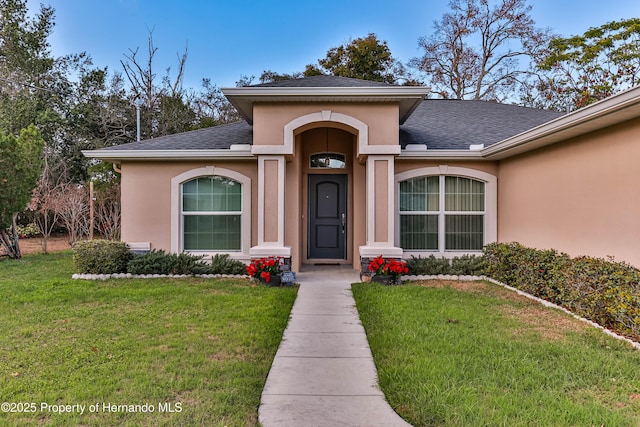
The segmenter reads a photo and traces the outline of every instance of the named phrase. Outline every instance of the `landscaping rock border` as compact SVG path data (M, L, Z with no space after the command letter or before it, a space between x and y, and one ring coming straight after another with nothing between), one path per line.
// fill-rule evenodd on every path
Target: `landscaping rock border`
M562 311L583 322L602 331L613 338L627 342L636 349L640 351L640 343L634 341L626 337L617 334L592 321L581 317L560 306L527 293L505 284L499 281L486 276L456 275L441 275L403 275L400 280L440 280L463 281L487 281L510 290L520 295L537 302L547 307L553 308ZM128 273L117 273L115 274L73 274L71 279L85 280L131 279L136 278L146 279L155 278L184 278L189 277L212 278L233 278L250 279L250 276L246 275L216 274L192 275L166 275L158 274L136 275Z
M97 280L120 279L129 279L136 278L140 279L161 278L185 278L189 277L212 278L238 278L247 279L251 278L247 275L217 274L207 274L185 275L176 275L154 274L141 274L119 273L112 274L73 274L71 279L86 280Z

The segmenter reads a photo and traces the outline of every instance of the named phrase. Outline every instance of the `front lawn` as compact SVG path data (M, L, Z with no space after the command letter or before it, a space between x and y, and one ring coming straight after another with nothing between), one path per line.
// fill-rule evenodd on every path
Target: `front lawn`
M370 283L352 285L355 299L376 362L381 387L391 405L402 417L415 426L456 426L497 425L520 426L623 426L640 425L640 351L560 312L542 306L495 285L479 282L465 283L428 281L399 286L387 287Z
M0 425L41 425L54 426L79 425L103 426L120 425L213 425L244 426L257 424L257 410L265 380L285 328L296 293L296 288L252 287L247 280L171 279L84 281L69 279L73 271L70 251L51 255L32 255L16 261L0 261L0 401L10 403L0 411ZM74 412L60 414L62 409Z

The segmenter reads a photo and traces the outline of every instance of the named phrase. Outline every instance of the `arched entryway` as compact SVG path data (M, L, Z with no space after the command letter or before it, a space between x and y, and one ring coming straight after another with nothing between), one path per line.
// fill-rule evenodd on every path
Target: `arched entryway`
M354 244L359 244L354 236L364 235L364 220L359 223L355 219L364 215L363 203L353 203L364 198L365 178L365 169L356 159L356 135L346 130L334 127L325 122L299 133L295 138L301 166L300 187L303 193L300 208L303 219L300 224L302 238L299 249L303 264L330 263L353 264L354 256Z

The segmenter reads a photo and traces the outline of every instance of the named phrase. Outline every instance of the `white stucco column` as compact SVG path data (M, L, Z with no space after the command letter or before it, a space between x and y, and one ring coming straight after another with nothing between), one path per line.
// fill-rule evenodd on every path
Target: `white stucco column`
M366 245L359 247L360 258L372 258L380 255L392 258L400 258L403 252L401 248L395 246L394 242L395 222L394 202L395 198L394 171L394 155L384 154L371 154L367 157L366 165L367 206L366 227Z
M250 257L280 256L291 257L291 247L284 245L285 181L285 168L286 160L284 155L258 155L258 167L257 228L258 245L250 248Z

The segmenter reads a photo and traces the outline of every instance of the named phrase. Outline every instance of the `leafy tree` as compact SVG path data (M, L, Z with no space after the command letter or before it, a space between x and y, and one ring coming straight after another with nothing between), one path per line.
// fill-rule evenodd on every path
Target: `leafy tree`
M212 83L210 79L206 78L202 82L202 90L193 97L192 106L195 112L196 118L198 122L198 127L202 128L214 126L227 123L235 122L240 120L240 116L236 110L224 95L219 87Z
M630 87L637 85L640 81L640 17L610 22L598 27L591 28L583 34L565 38L557 36L551 40L547 54L539 61L539 68L548 74L538 84L539 91L543 94L544 101L554 108L573 110L605 98Z
M303 73L297 72L291 74L283 73L277 73L273 71L269 70L264 70L259 79L260 83L268 83L286 80L298 79L304 77Z
M465 99L479 99L501 101L511 98L517 93L518 86L532 75L530 61L539 55L549 39L548 32L536 28L533 20L530 15L531 6L526 5L525 0L498 0L496 6L491 6L489 0L450 0L451 12L444 14L441 20L434 23L434 32L431 36L419 38L419 45L424 51L422 57L411 59L411 64L427 75L433 92L444 98Z
M53 29L53 9L44 6L33 18L29 17L25 0L0 0L0 128L12 134L17 134L31 123L40 125L52 119L52 112L47 107L47 100L55 96L55 88L49 87L53 80L51 74L55 61L51 58L47 39Z
M326 57L318 61L318 66L311 64L307 65L304 74L306 76L325 74L389 83L395 83L405 80L404 69L399 62L394 59L386 41L380 41L374 33L370 33L366 37L358 38L340 46L331 48L327 53Z
M18 137L8 133L0 132L0 244L11 258L20 258L21 254L18 244L18 237L16 227L16 216L27 207L31 198L31 192L35 188L42 169L42 154L44 142L38 129L31 124L28 128L22 130Z

